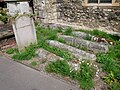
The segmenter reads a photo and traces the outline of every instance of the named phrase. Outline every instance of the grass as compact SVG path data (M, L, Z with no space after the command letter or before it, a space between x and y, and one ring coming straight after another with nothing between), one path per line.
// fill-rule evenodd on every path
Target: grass
M90 31L80 30L81 31L92 35L97 36L108 39L109 40L111 40L117 44L111 47L109 47L109 52L105 54L106 53L101 53L97 54L97 62L100 63L101 63L103 71L105 71L107 74L105 81L109 82L112 81L112 85L114 83L116 83L114 80L117 80L117 83L119 83L120 84L120 71L119 73L120 67L120 42L118 41L120 38L117 36L113 36L115 35L108 34L104 32L97 30ZM119 87L120 89L120 85L118 85L118 84L115 86L115 87L109 84L110 90L115 90L114 88L117 88L116 90L120 90L118 89ZM109 76L111 75L111 71L114 77L110 78L112 77L109 78ZM86 36L85 38L88 40L91 38Z
M12 57L13 59L18 60L29 60L33 57L35 56L35 50L38 48L42 48L47 50L59 56L60 56L66 60L69 60L73 58L73 56L69 53L67 51L61 50L57 48L50 46L48 46L47 42L46 44L46 40L58 40L57 35L58 32L62 32L58 29L54 30L50 28L37 27L37 33L38 45L31 45L25 48L26 49L22 52L16 52ZM11 50L7 50L6 52L11 53L13 53L14 50L10 49ZM61 40L62 42L62 39Z
M95 29L91 31L85 30L79 30L81 31L95 36L99 36L99 37L108 39L114 41L114 42L119 40L119 37L114 35L108 34L105 32L100 31L100 30ZM89 38L88 36L87 38Z
M33 45L31 44L30 46L26 47L24 51L22 52L16 52L12 57L13 59L18 60L29 60L33 57L35 56L35 52L37 47L37 45Z
M15 48L10 48L6 50L6 53L9 54L15 54L13 53L17 52L19 51Z
M37 64L37 62L36 61L32 61L30 64L33 66L36 66Z
M70 71L70 67L66 60L57 60L56 62L52 62L47 65L46 67L46 71L50 73L50 72L54 72L61 75L65 76L69 76Z
M81 63L79 68L76 72L76 70L72 70L72 72L70 66L66 60L59 60L55 62L51 62L46 66L45 70L50 73L54 73L59 74L63 76L68 76L72 79L78 81L81 88L85 90L87 90L93 87L94 85L93 80L92 79L95 73L94 74L94 69L87 64L89 62L86 61Z
M62 50L58 48L51 46L49 46L46 42L46 40L58 40L57 35L58 32L61 32L57 29L58 30L53 30L49 28L50 29L46 28L48 29L40 27L36 29L38 30L37 31L38 45L39 47L49 51L65 59L65 60L69 60L73 58L73 56L71 54L64 50ZM60 40L64 42L64 40L62 39L58 39Z
M69 27L67 28L66 28L65 32L62 34L67 35L71 35L72 31L72 29L73 28Z
M19 52L15 49L9 49L5 52L11 54L15 53L14 54L12 57L13 59L18 60L28 60L35 56L35 52L37 48L42 48L55 54L65 59L63 60L58 60L55 62L51 62L45 67L46 71L52 73L56 73L64 76L68 76L72 79L77 81L82 89L84 90L88 90L94 86L93 80L92 80L95 73L94 67L93 69L90 65L89 66L87 61L81 63L78 70L72 70L72 72L69 64L68 65L68 60L72 60L74 58L71 54L64 50L62 50L58 48L51 46L46 43L46 40L57 40L63 43L65 43L65 40L57 37L57 33L62 32L62 31L58 29L54 30L50 28L37 27L37 38L38 44L36 45L31 45L25 48L26 49L22 52ZM97 54L97 59L96 61L101 64L103 71L107 72L106 81L109 79L113 81L112 84L109 86L110 90L119 90L120 86L120 43L118 42L117 42L119 38L116 36L108 34L105 33L97 30L92 30L94 31L83 31L90 34L102 37L112 40L117 43L116 44L115 46L110 47L110 51L109 52L105 54L103 53ZM71 35L72 30L73 29L69 28L62 34L69 35ZM34 61L30 63L32 66L36 66L38 64ZM80 46L76 47L83 50L88 50L84 47L78 47ZM86 39L91 39L88 37L86 37ZM112 79L111 76L112 75L113 75ZM113 84L115 84L116 85L112 85ZM112 74L111 73L112 71Z
M109 52L105 54L98 54L97 57L97 62L100 63L101 63L103 70L104 71L108 74L109 77L111 75L111 71L112 73L114 76L115 77L111 79L110 77L109 81L113 80L114 79L118 80L117 81L118 84L119 83L120 84L120 55L119 57L120 53L120 45L118 42L117 45L116 45L112 47L111 47ZM109 85L111 89L112 90L112 87L115 88L111 85ZM112 85L114 83L116 83L116 82L112 81ZM120 85L118 85L118 86L115 87L119 87L120 89ZM116 90L118 90L117 88Z

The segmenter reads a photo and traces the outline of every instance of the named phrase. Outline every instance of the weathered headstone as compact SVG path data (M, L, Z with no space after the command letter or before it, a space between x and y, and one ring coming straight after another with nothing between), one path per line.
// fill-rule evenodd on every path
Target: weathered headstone
M14 16L16 14L25 14L23 13L29 14L30 13L30 9L29 4L28 2L16 2L18 3L14 2L13 3L9 2L11 3L7 3L7 8L9 12L7 13L11 16Z
M17 12L17 5L14 3L7 3L7 9L10 11L7 13L11 16L14 16Z
M22 15L24 16L17 17L14 24L13 23L13 28L16 40L18 47L18 48L20 51L24 49L24 48L32 43L32 44L37 43L36 34L36 32L34 24L33 19L26 15Z
M23 13L29 14L30 12L30 8L28 2L20 2L20 4L18 4L17 8L18 6L18 10L20 14L25 14Z

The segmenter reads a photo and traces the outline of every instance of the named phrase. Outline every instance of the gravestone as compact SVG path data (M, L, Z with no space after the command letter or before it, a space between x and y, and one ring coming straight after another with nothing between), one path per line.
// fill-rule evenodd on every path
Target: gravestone
M17 5L14 3L7 3L7 9L9 10L8 14L11 16L15 16L13 15L17 14L18 10L17 12Z
M18 9L18 10L20 14L25 14L23 13L29 14L30 12L30 8L28 2L19 2L18 7L17 5Z
M14 25L13 23L13 28L16 40L18 47L18 48L20 51L24 49L25 47L31 45L29 44L33 44L37 43L36 34L36 32L34 24L33 19L26 15L22 15L24 16L17 17L15 20Z
M8 2L7 4L7 8L9 12L8 13L10 16L14 16L16 14L25 14L23 13L29 14L30 13L30 9L29 4L28 2L16 2L18 3L14 2Z

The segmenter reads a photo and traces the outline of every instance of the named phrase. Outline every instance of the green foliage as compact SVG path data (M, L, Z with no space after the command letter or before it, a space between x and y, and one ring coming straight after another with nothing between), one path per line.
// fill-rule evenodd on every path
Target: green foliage
M116 78L120 78L120 71L119 73L120 67L114 59L110 56L106 54L100 54L98 55L97 56L97 62L102 64L103 70L109 73L111 71L114 73Z
M58 41L62 43L66 43L64 39L62 38L58 38Z
M6 10L2 10L1 8L0 13L0 21L4 22L5 23L9 22L8 21L8 17L6 13Z
M88 51L88 49L84 46L78 46L77 48L81 50Z
M120 80L119 82L120 78L120 43L116 42L116 43L117 44L112 47L110 47L110 51L108 53L104 54L98 54L97 57L97 62L102 64L102 66L103 70L107 72L108 74L105 78L104 76L105 81L109 84L114 83L119 83L120 84ZM110 85L110 90L120 90L117 88L120 88L120 85L119 85L114 86Z
M100 30L95 29L91 31L85 30L78 30L84 32L88 34L90 34L95 36L99 36L99 37L108 39L114 41L114 42L119 40L119 37L114 35L108 34L105 32L100 31Z
M103 77L103 78L108 84L112 85L112 83L117 81L117 79L115 79L115 77L112 71L108 74L108 75Z
M49 39L47 40L53 40L57 39L57 32L59 31L55 30L54 30L50 28L37 27L37 35L38 39L42 39L41 38L45 40Z
M18 52L12 56L13 59L18 60L28 60L35 56L35 51L37 47L37 45L31 45L27 47L26 47L24 51L22 52Z
M100 37L104 38L115 41L120 39L119 38L119 37L114 35L108 34L99 30L96 29L91 32L89 33L92 35L100 36Z
M41 48L43 48L61 57L65 59L66 60L71 60L73 57L71 54L66 51L60 49L52 46L45 45Z
M32 61L31 64L32 66L36 66L37 64L37 62L36 61Z
M69 27L65 30L64 34L67 35L71 35L72 31L72 29L73 28Z
M87 90L93 87L94 85L92 78L95 74L94 70L91 66L90 68L90 65L86 64L88 63L86 60L84 63L83 61L80 65L80 69L79 69L77 74L79 82L80 85L82 89Z
M8 54L12 54L16 52L17 52L19 51L15 48L10 48L6 50L7 55Z
M57 60L56 62L52 62L47 65L46 67L46 71L49 72L54 72L58 74L60 74L64 76L69 76L70 72L70 67L68 63L66 62L68 61L62 60Z
M90 65L89 66L87 61L81 63L79 69L77 70L71 70L69 64L68 65L67 61L63 60L65 61L59 60L58 61L49 63L46 67L46 71L52 73L52 72L65 76L69 76L70 78L75 80L79 82L81 88L85 90L87 90L93 87L94 84L92 79L95 74L94 70Z
M43 48L61 57L65 59L65 60L69 60L73 58L71 54L64 50L62 50L58 48L52 47L54 46L49 46L46 42L46 40L51 39L60 40L64 42L64 40L60 39L57 38L57 32L61 32L57 29L58 30L50 30L52 29L48 28L47 29L42 27L38 27L37 30L38 45L40 48Z
M113 82L111 86L110 85L110 90L120 90L120 83L116 82Z

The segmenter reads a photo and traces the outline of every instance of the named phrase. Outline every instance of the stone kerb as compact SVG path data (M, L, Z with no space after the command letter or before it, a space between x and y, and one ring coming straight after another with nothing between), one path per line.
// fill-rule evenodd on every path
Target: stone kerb
M31 44L37 43L36 34L36 32L33 19L28 16L29 15L20 15L22 16L18 16L15 20L13 24L13 29L15 36L18 47L18 48L20 51L24 49L24 47L25 47Z

